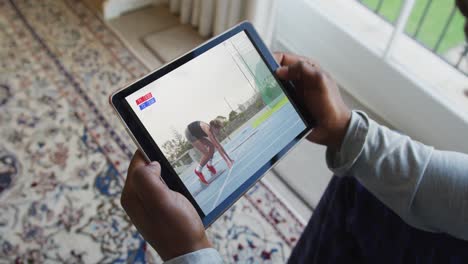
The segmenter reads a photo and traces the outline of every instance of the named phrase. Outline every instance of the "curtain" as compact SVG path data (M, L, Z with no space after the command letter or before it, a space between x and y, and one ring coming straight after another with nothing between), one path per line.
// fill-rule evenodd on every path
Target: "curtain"
M179 15L181 24L190 24L198 29L200 36L207 37L219 34L238 23L244 20L248 20L253 23L257 30L268 44L271 40L274 28L275 4L276 0L169 0L170 11L174 14Z

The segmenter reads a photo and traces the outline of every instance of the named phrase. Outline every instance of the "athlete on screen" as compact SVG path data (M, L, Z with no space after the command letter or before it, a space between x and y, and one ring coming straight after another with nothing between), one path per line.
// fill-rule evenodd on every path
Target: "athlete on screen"
M195 148L201 152L202 156L199 164L195 170L195 174L198 176L200 181L204 184L209 184L206 180L202 172L203 168L206 164L208 169L213 175L216 174L216 170L212 163L212 159L216 148L221 156L226 163L229 169L233 166L234 159L233 161L226 152L223 147L219 142L216 136L220 131L222 124L219 120L212 120L209 124L199 121L194 121L188 125L185 131L185 135L187 139Z

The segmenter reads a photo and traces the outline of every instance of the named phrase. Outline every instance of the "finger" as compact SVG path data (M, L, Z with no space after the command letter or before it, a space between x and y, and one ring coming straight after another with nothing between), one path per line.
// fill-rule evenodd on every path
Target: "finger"
M288 66L296 63L300 61L303 61L316 67L319 69L321 69L320 65L316 60L306 57L293 54L290 53L276 52L274 54L276 60L280 66Z
M131 183L137 195L142 202L144 208L151 212L155 210L161 210L166 206L170 206L170 203L167 202L171 194L169 189L162 181L160 178L161 168L158 162L153 162L147 165L136 167L133 172L130 178Z
M128 171L126 181L125 179L125 184L123 188L120 201L122 206L132 220L136 215L140 215L142 212L141 210L137 210L134 208L141 207L141 202L138 198L135 192L132 179L134 175L134 170L139 167L145 167L145 162L142 153L138 150L137 150L131 160ZM138 213L135 211L140 211Z
M285 80L289 80L288 74L289 72L289 68L286 66L283 66L279 67L276 71L276 75L281 79Z
M137 217L139 215L145 215L145 213L142 207L141 208L141 203L132 187L130 181L127 181L124 187L122 192L120 201L122 206L127 214L134 223L133 218ZM138 208L140 208L143 210L138 210Z
M140 166L139 155L141 155L138 150L134 153L134 154L128 168L127 172L127 176L125 180L125 182L121 195L121 199L120 201L122 206L127 213L128 214L127 208L128 208L132 207L130 206L136 202L131 199L130 199L132 191L131 183L130 179L133 174L135 167Z
M314 66L304 61L299 61L295 63L284 67L280 67L277 71L277 75L280 79L292 81L314 81L320 74L320 70Z
M137 150L134 154L129 165L128 172L128 174L132 174L130 173L136 168L141 166L145 166L148 163L142 152L139 150Z
M295 63L303 59L301 56L296 55L288 53L279 53L278 57L278 61L279 65L283 66L287 66Z
M129 181L124 187L121 198L121 204L131 221L136 227L141 235L144 237L147 242L151 243L151 237L150 232L154 224L155 224L151 217L152 215L148 215L142 204L140 200L133 189Z
M281 52L274 52L273 55L275 59L275 60L279 65L282 59L283 53Z
M316 130L315 128L314 130L312 130L306 138L310 141L318 144L320 143L319 140L319 134Z
M307 137L307 140L322 145L326 145L325 139L329 136L329 133L322 133L324 132L323 130L319 128L316 128L312 130Z
M300 61L310 62L312 64L317 64L316 62L306 57L297 55L296 54L286 53L281 53L280 52L281 56L279 56L279 61L278 63L282 66L288 66L296 63Z

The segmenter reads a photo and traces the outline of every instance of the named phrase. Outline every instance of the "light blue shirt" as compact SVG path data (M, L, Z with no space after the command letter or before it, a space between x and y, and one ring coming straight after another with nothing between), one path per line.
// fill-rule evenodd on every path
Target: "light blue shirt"
M358 111L353 111L350 124L339 152L333 152L327 150L326 157L329 168L338 176L353 176L382 202L397 214L410 225L426 231L446 233L460 239L468 240L468 155L460 153L445 151L440 151L413 140L406 136L398 133L378 124L369 118L365 113ZM204 249L175 258L165 263L171 264L202 263L222 263L222 259L217 251L213 249Z
M211 248L206 248L200 250L183 255L176 257L164 263L169 264L191 264L195 263L204 264L214 264L223 263L223 261L219 253L215 249Z
M468 155L460 153L447 151L440 151L413 140L407 136L398 133L378 124L369 118L362 112L353 112L350 124L340 151L336 153L327 152L327 162L331 170L338 176L346 175L353 176L382 202L391 209L410 225L426 231L446 233L460 239L468 240Z

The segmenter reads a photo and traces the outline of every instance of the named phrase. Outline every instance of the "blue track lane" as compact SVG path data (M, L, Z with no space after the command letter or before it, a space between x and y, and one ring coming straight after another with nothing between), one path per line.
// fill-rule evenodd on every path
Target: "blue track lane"
M210 183L208 186L202 185L193 171L196 165L195 163L188 169L181 174L184 183L193 195L205 214L209 213L266 163L295 137L306 128L290 103L287 103L280 109L258 127L254 129L251 124L254 118L248 121L239 131L236 135L232 136L230 141L223 144L226 151L231 158L235 160L234 165L231 169L227 168L226 164L216 151L213 159L216 169L218 172L216 176L211 176L211 173L205 167L202 172Z

